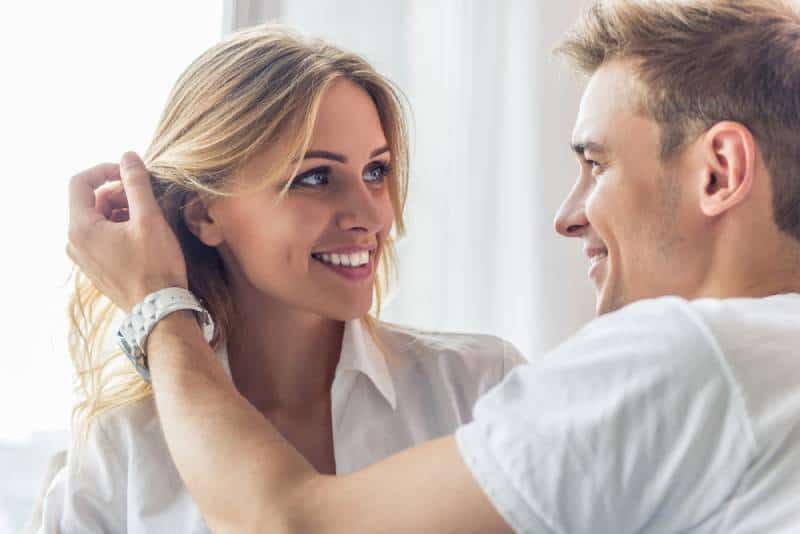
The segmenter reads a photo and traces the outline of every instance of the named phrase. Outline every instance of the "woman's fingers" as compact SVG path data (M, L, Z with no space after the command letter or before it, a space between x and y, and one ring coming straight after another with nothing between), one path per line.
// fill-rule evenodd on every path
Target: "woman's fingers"
M120 167L120 172L122 181L128 201L128 208L130 215L133 219L139 219L148 214L160 213L160 209L153 193L150 181L150 175L143 162L135 152L127 152L123 155Z
M127 197L120 181L105 183L95 191L95 207L97 211L103 214L106 219L111 220L112 211L123 208L128 209L128 204Z
M104 163L76 175L71 179L69 188L70 206L70 223L84 223L96 220L99 215L95 208L95 190L107 182L120 179L119 165L111 163Z
M129 220L129 210L126 208L119 208L117 209L113 209L110 214L109 219L113 222L124 222Z
M187 287L185 260L178 241L163 214L153 194L149 173L136 153L129 152L124 155L120 166L106 164L95 167L74 177L70 185L70 223L67 253L90 280L113 302L122 309L128 310L148 294L165 287Z

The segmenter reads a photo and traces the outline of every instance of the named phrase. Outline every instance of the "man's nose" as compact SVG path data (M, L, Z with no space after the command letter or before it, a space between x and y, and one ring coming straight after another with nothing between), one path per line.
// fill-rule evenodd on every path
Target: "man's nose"
M589 222L586 216L585 203L585 192L583 189L580 179L574 186L560 207L556 215L554 223L555 229L561 235L567 237L580 237L585 233L589 226Z

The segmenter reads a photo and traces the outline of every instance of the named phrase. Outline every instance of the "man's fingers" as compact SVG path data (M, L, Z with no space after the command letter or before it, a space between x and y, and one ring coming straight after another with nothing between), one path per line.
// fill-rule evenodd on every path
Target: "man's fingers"
M159 209L158 205L153 193L150 181L150 175L143 162L135 152L126 152L121 159L120 172L128 203L128 209L131 217L136 218Z
M99 215L95 208L95 190L107 182L120 179L119 165L111 163L104 163L76 175L71 179L69 188L70 204L70 217L72 222L96 219Z

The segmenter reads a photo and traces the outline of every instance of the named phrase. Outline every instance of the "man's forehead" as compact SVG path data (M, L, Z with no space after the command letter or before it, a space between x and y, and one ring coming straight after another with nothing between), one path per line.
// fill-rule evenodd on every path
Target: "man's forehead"
M641 94L639 83L631 66L624 62L614 61L599 68L590 79L581 99L571 142L573 146L583 146L596 149L608 147L610 137L636 116Z

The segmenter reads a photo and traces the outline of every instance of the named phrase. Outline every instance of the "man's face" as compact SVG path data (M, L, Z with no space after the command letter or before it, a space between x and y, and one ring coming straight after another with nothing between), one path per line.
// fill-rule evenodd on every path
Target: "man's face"
M573 134L572 144L580 163L580 172L576 184L560 208L555 222L557 231L565 236L582 238L590 265L589 275L597 289L597 314L610 312L636 300L671 294L687 296L700 284L703 270L699 263L704 256L698 249L700 241L694 237L701 224L700 214L693 203L692 180L683 180L685 174L695 172L683 156L678 156L666 163L660 161L660 126L639 109L641 86L630 63L610 62L599 69L592 77L583 96Z

